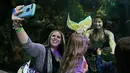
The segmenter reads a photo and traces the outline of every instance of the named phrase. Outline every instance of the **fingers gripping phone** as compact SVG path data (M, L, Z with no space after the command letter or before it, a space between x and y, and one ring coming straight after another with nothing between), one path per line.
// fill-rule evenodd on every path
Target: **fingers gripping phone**
M34 4L32 4L25 6L21 9L24 11L17 16L19 17L30 17L34 15L35 14L36 4L32 3Z
M25 6L20 10L23 10L23 12L19 14L18 13L18 17L22 18L20 17L24 18L25 17L30 17L34 15L35 14L36 4L32 3L34 4L30 4Z

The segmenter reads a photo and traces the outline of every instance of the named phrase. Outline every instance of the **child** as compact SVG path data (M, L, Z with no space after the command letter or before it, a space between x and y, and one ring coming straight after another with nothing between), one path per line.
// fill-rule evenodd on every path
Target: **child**
M116 73L115 65L114 65L112 61L108 62L104 62L103 64L101 54L102 51L101 48L98 48L97 51L96 61L96 65L98 73Z

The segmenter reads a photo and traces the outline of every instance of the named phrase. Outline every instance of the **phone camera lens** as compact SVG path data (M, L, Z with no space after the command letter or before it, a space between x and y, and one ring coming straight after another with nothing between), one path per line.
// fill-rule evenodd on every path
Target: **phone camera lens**
M26 11L27 12L31 9L29 8L27 8Z
M33 7L33 3L31 6L31 10Z

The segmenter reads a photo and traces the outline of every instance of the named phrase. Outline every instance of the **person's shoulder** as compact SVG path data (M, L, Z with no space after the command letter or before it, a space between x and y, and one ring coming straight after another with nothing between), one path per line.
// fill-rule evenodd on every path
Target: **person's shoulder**
M38 47L45 48L45 46L44 45L40 43L36 43Z
M86 30L89 31L93 31L95 29L88 29L90 30Z
M92 33L94 29L90 29L85 32L89 33Z
M111 32L112 33L110 30L104 29L105 32Z
M40 51L45 51L47 47L44 45L40 43L35 44L38 46L36 47L40 49Z
M92 33L93 29L88 29L90 30L85 31L85 34L88 38Z
M105 30L105 34L109 35L113 35L113 34L110 30L106 30L105 28L104 32Z

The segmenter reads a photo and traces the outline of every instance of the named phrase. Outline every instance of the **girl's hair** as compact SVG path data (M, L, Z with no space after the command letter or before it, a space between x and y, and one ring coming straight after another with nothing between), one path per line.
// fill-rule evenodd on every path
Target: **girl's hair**
M130 73L130 37L124 37L120 39L117 43L115 50L116 66L117 70L121 73Z
M63 73L76 73L74 72L80 61L83 57L87 50L89 42L87 38L84 34L81 34L73 33L70 37L68 41L68 43L66 49L65 49L63 57L60 66L61 64L60 69L60 71L58 72Z
M55 30L51 32L49 36L47 41L45 43L45 47L50 48L51 45L50 42L51 37L54 32L59 32L61 35L61 42L58 48L57 49L61 56L63 56L63 54L65 46L65 39L64 35L61 31L57 30Z

